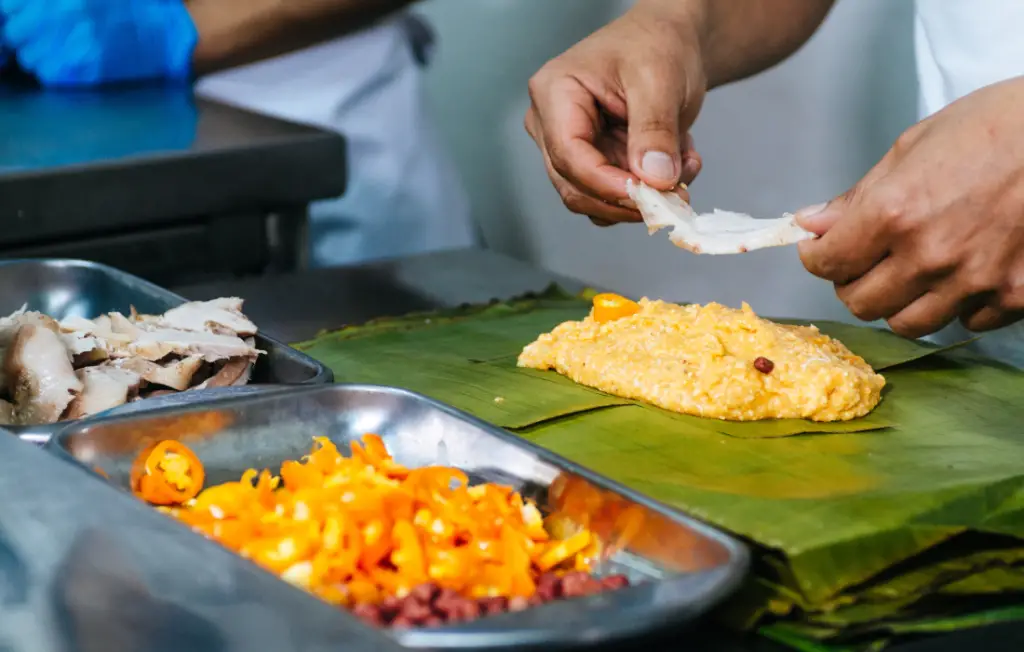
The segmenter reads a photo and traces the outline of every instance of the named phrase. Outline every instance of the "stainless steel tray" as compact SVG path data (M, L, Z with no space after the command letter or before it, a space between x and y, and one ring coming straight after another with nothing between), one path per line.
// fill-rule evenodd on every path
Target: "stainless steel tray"
M202 539L125 493L103 484L79 468L0 431L0 493L6 500L0 516L0 648L6 652L323 652L334 649L349 652L400 652L401 648L385 635L337 617L337 611L328 604L261 571L214 542Z
M69 316L93 317L111 311L127 311L132 305L141 313L161 313L186 301L183 297L140 278L101 264L76 260L50 259L19 259L0 261L0 314L8 314L27 304L30 310L38 310L59 320ZM258 334L256 338L257 347L268 352L260 357L253 370L251 384L277 384L292 385L325 384L333 381L333 373L321 363L267 335ZM59 429L59 424L7 428L23 439L43 443Z
M736 589L748 566L748 552L741 543L702 523L667 508L508 433L431 399L400 389L373 386L337 385L324 387L290 388L259 396L226 399L207 404L70 424L47 446L58 455L104 471L115 485L125 488L132 459L148 444L158 439L180 439L203 459L209 483L235 479L248 467L277 469L282 461L307 454L313 436L326 435L340 445L369 432L380 434L397 461L412 466L442 464L460 467L475 480L505 482L544 505L554 482L596 495L605 504L631 509L642 518L642 527L623 552L614 556L604 571L623 572L639 583L625 589L583 598L550 603L537 608L434 629L391 631L403 646L430 648L459 648L587 645L639 635L662 627L690 622ZM593 528L606 541L623 535L614 523Z

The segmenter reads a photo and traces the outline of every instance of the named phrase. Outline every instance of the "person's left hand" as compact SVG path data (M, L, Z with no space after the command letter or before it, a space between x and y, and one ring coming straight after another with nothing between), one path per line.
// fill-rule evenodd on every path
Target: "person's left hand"
M915 338L937 331L957 318L970 330L982 331L1003 327L1024 317L1024 111L1024 76L982 89L961 99L906 131L881 161L855 187L817 212L810 208L798 213L798 222L822 237L800 243L800 256L808 271L835 284L837 294L856 317L868 321L884 318L896 333Z
M0 14L3 18L1 41L13 49L22 68L33 74L46 86L88 86L145 79L188 80L191 74L191 57L197 41L197 32L183 0L0 0Z

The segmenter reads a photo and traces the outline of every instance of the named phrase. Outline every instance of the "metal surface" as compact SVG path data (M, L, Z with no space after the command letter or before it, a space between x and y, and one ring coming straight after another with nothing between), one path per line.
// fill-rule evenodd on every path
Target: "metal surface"
M106 485L81 469L9 436L0 438L0 494L5 500L0 515L0 649L9 652L326 652L340 650L357 652L398 651L389 638L338 616L337 610L245 562L217 544L201 538L128 495Z
M69 425L47 445L59 457L105 471L113 484L126 488L132 460L155 439L181 439L203 460L209 484L237 479L246 468L278 468L286 459L297 459L308 452L313 436L326 435L341 446L369 432L379 433L398 462L415 467L441 463L463 469L475 481L495 481L510 485L544 506L548 488L557 480L579 482L588 493L595 490L619 508L636 510L642 517L642 528L624 552L616 554L603 570L626 573L639 583L626 589L578 599L559 601L528 610L435 629L395 630L391 633L403 646L429 648L542 647L587 645L623 639L696 619L738 587L748 565L745 546L710 527L668 509L545 450L443 404L404 390L371 386L335 385L289 389L261 396L227 399L210 405L176 408ZM596 533L609 542L622 533L610 529Z
M141 313L158 314L186 301L179 295L143 280L110 267L84 261L43 259L0 261L0 314L8 314L27 304L30 310L38 310L59 320L69 316L94 317L110 311L127 312L132 305ZM256 336L256 346L268 353L259 358L254 367L251 384L323 384L333 381L333 373L323 365L262 332L262 325L261 333ZM10 427L20 438L38 443L44 443L60 426L56 424Z
M248 213L261 216L276 209L301 207L314 200L341 195L345 188L347 162L343 136L322 129L289 123L193 97L189 89L160 85L73 92L42 90L29 84L0 83L0 121L4 126L4 137L0 142L0 219L4 223L0 246L40 244L45 241L64 240L139 227L153 228L215 215Z
M359 324L371 319L457 306L468 303L485 303L494 299L504 300L529 292L539 292L555 281L571 292L584 288L581 282L531 267L525 263L492 251L466 249L440 252L355 266L311 270L263 278L241 279L175 286L175 291L193 300L230 296L245 296L247 314L259 324L271 324L274 332L286 341L295 342L311 338L320 330L338 328L346 324Z

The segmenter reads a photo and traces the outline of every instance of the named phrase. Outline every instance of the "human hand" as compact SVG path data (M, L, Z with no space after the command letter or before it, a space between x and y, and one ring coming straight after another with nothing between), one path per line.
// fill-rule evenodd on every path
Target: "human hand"
M851 190L816 213L810 208L798 213L798 223L822 237L800 243L801 260L811 273L835 283L837 294L855 316L863 320L886 319L893 331L911 338L933 333L958 318L969 330L986 331L1007 325L1024 317L1024 115L1018 110L1024 100L1024 76L984 88L963 98L906 131L877 166Z
M660 190L671 190L696 178L702 165L688 132L700 109L706 89L697 40L683 18L672 20L642 1L623 16L546 64L529 82L531 102L524 125L541 150L550 179L570 211L588 216L598 225L642 220L626 192L627 179L639 179Z
M15 53L22 68L35 75L44 86L88 86L145 79L187 80L191 73L191 56L197 40L196 30L183 1L175 0L0 0L0 13L5 16L2 39Z

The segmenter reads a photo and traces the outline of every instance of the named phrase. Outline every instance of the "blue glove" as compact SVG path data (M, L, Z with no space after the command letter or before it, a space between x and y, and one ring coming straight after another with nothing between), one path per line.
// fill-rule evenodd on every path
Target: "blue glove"
M6 18L0 40L14 50L21 67L36 76L44 86L77 87L149 79L190 80L191 59L198 37L195 26L182 0L0 0L0 11Z
M6 68L12 57L11 52L2 38L0 38L0 71ZM4 15L0 12L0 36L3 33Z

